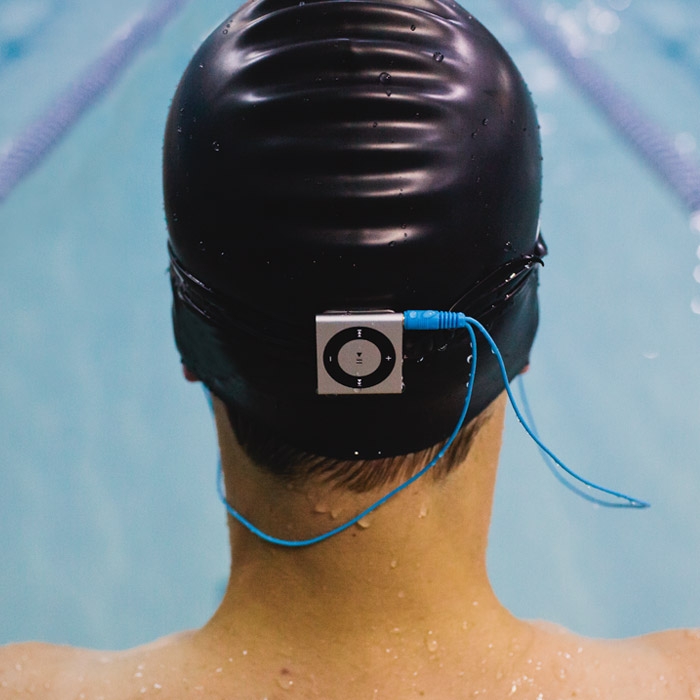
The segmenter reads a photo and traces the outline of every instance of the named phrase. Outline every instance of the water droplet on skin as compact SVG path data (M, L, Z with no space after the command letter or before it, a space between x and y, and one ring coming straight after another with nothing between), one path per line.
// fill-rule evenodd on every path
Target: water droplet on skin
M367 529L370 527L370 523L366 518L362 518L355 524L362 529Z
M432 636L434 632L429 631L425 642L427 649L431 652L435 652L438 648L438 641Z
M397 560L392 560L390 564L391 568L394 569L397 567Z
M391 241L389 244L389 247L395 247L396 243L395 241Z
M414 24L413 23L410 27L411 32L416 30L416 25Z
M177 132L181 134L182 132L183 134L183 130L182 126L178 126L177 128Z
M200 63L199 66L200 69L204 69L204 67L205 67L203 63Z
M419 512L419 516L418 517L422 519L426 517L428 513L428 508L426 504L422 504Z
M372 126L374 127L372 128L376 128L378 126L378 122L374 121Z
M482 125L487 126L489 121L488 118L484 118L482 121Z
M280 672L281 676L277 678L277 683L279 687L285 690L290 690L293 686L293 679L289 676L291 676L291 672L286 668L282 668Z
M513 250L513 246L512 242L509 241L505 243L504 247L504 251L508 252Z
M433 58L436 62L441 63L444 59L444 54L438 51L437 51L433 53Z
M391 75L387 72L383 72L379 74L379 82L384 85L390 84L391 80Z
M471 137L472 139L476 139L477 135L478 135L478 131L474 131L473 133L472 131Z
M229 34L228 33L228 29L225 29L221 32L225 35Z
M219 142L215 141L213 142L212 143L212 148L213 148L215 152L220 152L221 148L221 146Z

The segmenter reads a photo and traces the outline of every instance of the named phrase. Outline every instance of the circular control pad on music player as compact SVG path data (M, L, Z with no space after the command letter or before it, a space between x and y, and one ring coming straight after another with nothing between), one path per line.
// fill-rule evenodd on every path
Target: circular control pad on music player
M326 372L339 384L356 389L368 388L381 383L391 374L396 362L395 350L390 340L382 333L373 328L358 326L344 329L332 337L326 345L323 354L323 361Z

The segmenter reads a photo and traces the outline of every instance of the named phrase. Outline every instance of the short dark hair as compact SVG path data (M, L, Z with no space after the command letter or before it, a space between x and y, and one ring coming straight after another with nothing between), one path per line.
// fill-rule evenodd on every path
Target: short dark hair
M433 460L443 446L444 441L411 454L371 459L347 460L316 455L294 446L239 410L233 404L225 404L231 426L241 447L254 464L286 483L300 483L311 477L320 476L323 480L357 493L364 493L383 486L397 479L407 480ZM461 428L447 451L431 471L432 478L441 479L465 461L471 449L475 437L491 413L492 404Z

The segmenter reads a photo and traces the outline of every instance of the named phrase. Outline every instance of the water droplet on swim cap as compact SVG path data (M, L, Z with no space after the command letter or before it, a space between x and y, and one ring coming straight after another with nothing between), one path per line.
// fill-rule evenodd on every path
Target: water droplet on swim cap
M295 0L251 0L204 42L186 71L173 100L165 136L164 189L171 248L176 341L185 364L219 396L300 447L316 453L340 457L406 453L434 444L448 435L461 412L468 373L469 340L459 334L442 353L407 335L406 342L413 355L404 362L404 394L392 396L319 397L316 392L314 315L330 309L455 309L478 315L501 346L510 377L525 367L537 323L536 271L522 279L515 291L502 268L534 254L539 214L541 170L539 133L530 94L507 53L487 30L452 0L338 0L300 4ZM478 368L470 417L484 409L503 389L496 364L484 350ZM188 121L184 134L177 131L182 110ZM401 245L390 245L402 231Z

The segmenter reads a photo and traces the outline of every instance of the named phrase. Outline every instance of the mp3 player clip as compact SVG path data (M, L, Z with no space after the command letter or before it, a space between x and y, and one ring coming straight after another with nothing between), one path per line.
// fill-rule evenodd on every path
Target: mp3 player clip
M403 346L403 313L385 312L330 312L316 316L316 325L318 393L322 395L357 394L400 394L403 390L402 368Z

